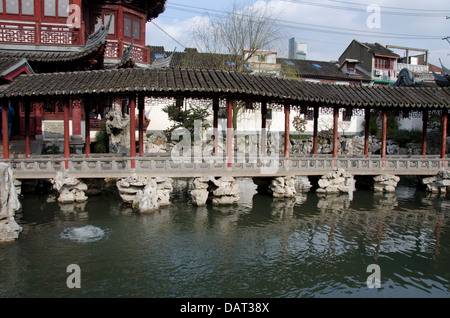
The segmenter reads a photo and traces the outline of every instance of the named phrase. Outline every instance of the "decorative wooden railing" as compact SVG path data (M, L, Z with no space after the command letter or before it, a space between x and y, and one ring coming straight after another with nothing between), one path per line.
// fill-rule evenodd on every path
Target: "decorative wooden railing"
M16 44L37 44L60 45L83 45L81 32L78 30L71 29L64 25L54 25L38 24L34 22L27 23L27 22L20 23L16 22L0 22L0 42Z
M105 52L105 58L115 58L119 59L122 58L121 52L123 52L123 49L130 43L125 43L121 44L115 40L108 40ZM134 61L148 64L150 56L149 48L135 44L133 44L132 57ZM121 49L121 45L124 46Z

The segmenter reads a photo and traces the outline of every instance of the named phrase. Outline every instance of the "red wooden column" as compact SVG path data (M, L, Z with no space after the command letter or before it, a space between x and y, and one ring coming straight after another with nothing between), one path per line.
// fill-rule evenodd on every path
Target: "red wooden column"
M90 104L89 100L85 100L84 104L85 120L85 152L86 158L89 158L90 152L91 151L90 144L91 143L90 136L90 109L89 104Z
M214 98L213 101L213 123L214 143L214 148L213 153L214 151L214 156L217 156L218 154L218 122L219 102L219 98Z
M70 113L69 105L69 101L64 99L63 103L63 107L64 125L64 158L70 158L70 139L69 120L69 111ZM69 169L69 163L66 159L65 164L65 169Z
M136 158L136 140L135 131L136 119L135 115L136 103L136 94L132 94L130 97L129 107L130 109L130 157L134 158L135 156ZM135 160L131 160L131 168L134 169L135 167Z
M261 106L261 148L260 146L261 151L261 155L265 154L266 150L266 146L267 140L266 142L267 133L266 129L267 123L267 103L266 101L262 101Z
M423 119L422 134L422 155L425 159L426 155L427 145L427 135L428 117L428 110L424 110L423 112L423 116L422 121Z
M315 106L317 107L314 107L314 112L313 117L314 115L313 128L313 153L314 157L317 157L318 151L318 125L319 111L319 107Z
M5 159L9 159L9 144L8 125L9 105L10 104L5 103L2 107L2 132L3 152L3 158Z
M333 158L337 158L338 154L338 125L339 113L339 109L338 107L334 107L333 114Z
M29 158L31 154L31 150L30 133L30 106L31 106L29 101L24 101L23 104L25 115L25 152L26 158Z
M442 134L441 153L441 158L444 159L445 159L446 155L446 145L447 131L448 115L448 111L447 109L443 109L442 112Z
M43 109L44 107L43 102L34 102L33 105L35 112L35 119L36 135L41 135L41 137L43 133L42 130L42 123Z
M285 129L284 148L284 156L287 160L289 158L290 154L290 104L286 101L284 104L285 125Z
M71 101L72 119L72 135L76 135L80 136L81 134L81 106L82 102L80 99L76 99Z
M141 96L140 94L138 102L139 118L139 156L142 157L144 150L144 124L145 104L145 98L142 94Z
M233 101L232 97L227 97L226 101L227 121L227 165L228 167L232 167L232 149L233 129L232 123L233 113Z
M387 111L388 110L384 109L382 111L382 132L381 151L381 158L386 158L386 154L387 138L387 118L388 116Z
M366 108L365 111L365 134L364 141L365 139L364 146L364 153L366 158L368 158L369 154L369 139L370 133L369 129L370 123L370 112L371 110Z

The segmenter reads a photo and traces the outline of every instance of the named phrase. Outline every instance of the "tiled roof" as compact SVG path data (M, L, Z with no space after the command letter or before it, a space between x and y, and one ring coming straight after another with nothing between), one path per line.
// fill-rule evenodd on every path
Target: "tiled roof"
M356 85L343 85L321 84L295 80L270 77L234 72L206 70L182 69L144 69L134 68L79 72L23 75L3 90L0 94L0 98L7 99L25 97L44 98L60 96L74 96L98 94L127 94L131 92L142 93L148 96L173 96L182 94L190 97L207 98L232 94L236 99L266 100L270 102L282 102L287 101L293 104L302 104L324 106L355 107L382 107L441 108L450 106L450 89L443 88L372 87Z
M281 64L281 68L286 76L290 77L327 79L333 79L351 81L359 81L361 80L370 82L372 78L357 70L355 74L346 73L341 71L336 63L330 62L310 60L287 59L283 58L277 58L277 63Z
M400 56L389 49L378 43L365 43L363 44L369 48L369 52L375 55L390 56L399 58Z

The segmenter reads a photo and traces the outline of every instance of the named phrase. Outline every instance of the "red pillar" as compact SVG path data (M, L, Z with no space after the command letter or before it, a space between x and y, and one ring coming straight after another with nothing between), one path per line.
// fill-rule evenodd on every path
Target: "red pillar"
M82 103L80 99L76 100L72 100L71 102L72 118L72 135L76 135L80 136L81 134L81 105Z
M314 115L313 130L313 153L314 157L317 157L318 151L318 123L319 111L319 107L314 107L314 112L313 117Z
M29 158L31 154L30 134L30 102L26 101L23 105L24 105L25 117L25 152L26 158Z
M387 118L388 116L387 111L388 110L384 109L382 111L382 132L381 151L381 158L386 158L386 154L387 138Z
M365 136L364 151L365 157L368 158L369 154L369 137L370 133L369 129L370 123L370 109L365 109Z
M218 154L218 122L219 102L219 98L214 98L213 101L213 123L214 143L214 156L217 156Z
M64 158L70 158L70 140L69 121L69 112L70 112L68 100L64 100L63 103L64 124ZM65 168L69 170L69 162L65 160Z
M428 110L424 110L423 112L423 116L422 137L422 155L425 159L426 156L427 142L427 133L428 115Z
M233 114L233 100L231 97L227 97L226 101L227 119L227 165L228 167L232 167L232 148L233 128L232 124Z
M8 122L9 106L6 102L2 107L2 132L3 152L3 158L5 159L9 159L9 145L8 126Z
M136 119L135 115L136 101L136 95L134 94L130 96L129 109L130 107L130 157L134 158L135 156L136 158L136 142L135 129ZM131 168L134 169L135 167L135 160L131 160Z
M290 106L288 102L285 102L284 106L285 122L285 129L284 148L284 154L285 158L289 158L290 154Z
M144 150L144 124L145 104L145 100L143 95L139 96L138 106L139 112L139 156L142 157Z
M338 154L338 125L339 113L339 109L338 107L334 107L333 116L334 121L333 128L333 157L336 158L337 158Z
M85 152L86 158L88 158L90 154L91 149L90 148L90 141L91 143L90 136L90 113L89 104L90 104L88 100L85 100L84 104L85 120Z
M441 153L441 158L444 159L445 159L446 155L446 145L447 131L448 115L448 111L447 109L443 109L442 112L442 134Z
M42 123L43 107L44 107L42 102L34 102L33 105L35 112L35 119L36 135L41 135L43 134L42 129Z

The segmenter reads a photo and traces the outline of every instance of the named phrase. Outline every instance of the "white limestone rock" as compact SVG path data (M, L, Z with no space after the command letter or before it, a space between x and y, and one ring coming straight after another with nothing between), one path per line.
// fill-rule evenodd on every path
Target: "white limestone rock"
M326 175L322 176L318 182L319 188L315 191L320 194L334 194L345 193L352 194L355 189L355 181L352 175L347 173L345 170L340 169L326 174Z
M84 192L88 190L88 186L83 182L74 177L69 174L61 172L58 172L54 179L51 180L53 185L53 189L57 190L60 194L58 200L59 203L64 203L85 202L88 198Z
M6 164L0 162L0 242L14 241L19 238L19 235L22 229L17 223L14 218L16 213L21 207L16 188L12 169Z
M382 192L391 193L395 192L398 182L400 181L400 177L393 175L387 175L389 174L384 175L374 176L374 191L377 192Z

